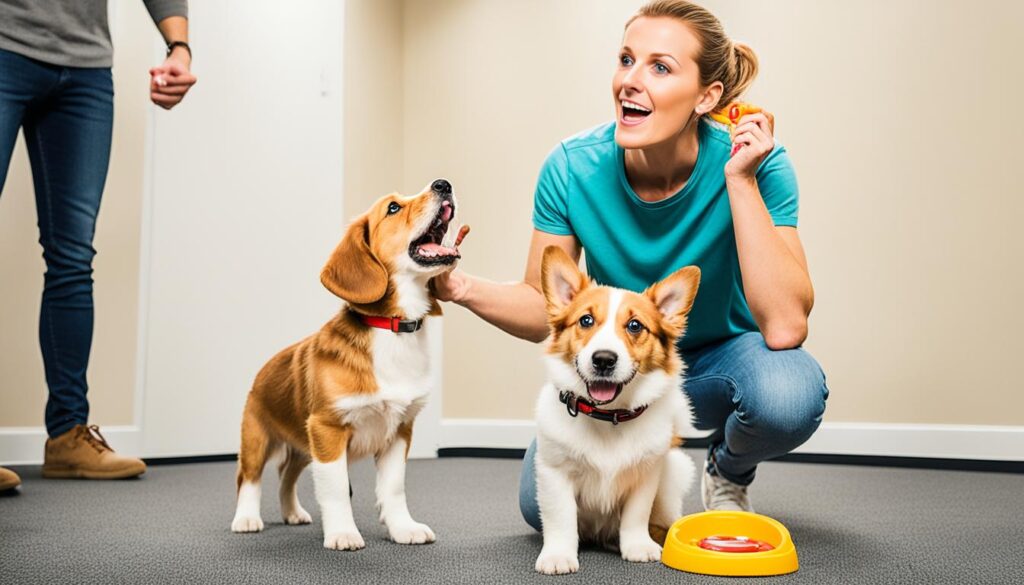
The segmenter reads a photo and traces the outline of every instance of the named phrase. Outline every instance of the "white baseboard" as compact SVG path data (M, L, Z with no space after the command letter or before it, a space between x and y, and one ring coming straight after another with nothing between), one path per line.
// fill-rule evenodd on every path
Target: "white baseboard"
M43 460L45 443L47 435L44 427L6 427L0 429L0 464L5 465L34 464L41 464ZM102 434L118 452L127 455L139 455L142 439L142 434L139 428L134 426L108 426L101 429Z
M877 456L1024 461L1024 427L1011 426L902 424L825 422L810 440L794 452L799 453ZM534 438L536 430L534 421L514 419L442 419L441 448L469 447L474 448L504 448L525 449Z
M825 422L811 439L794 452L799 453L1017 461L1024 461L1024 427L1013 426L895 424ZM536 430L534 420L518 419L448 419L441 420L439 448L491 448L526 449L535 436ZM42 427L0 427L0 465L37 464L42 462L46 432ZM140 455L143 435L136 426L112 426L102 428L104 435L119 452L130 455Z

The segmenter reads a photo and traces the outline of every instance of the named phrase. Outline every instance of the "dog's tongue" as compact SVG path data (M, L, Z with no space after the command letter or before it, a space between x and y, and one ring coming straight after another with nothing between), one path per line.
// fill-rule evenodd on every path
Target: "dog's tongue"
M612 400L615 396L617 392L617 384L606 382L596 382L588 386L588 392L592 398L600 402L606 402Z

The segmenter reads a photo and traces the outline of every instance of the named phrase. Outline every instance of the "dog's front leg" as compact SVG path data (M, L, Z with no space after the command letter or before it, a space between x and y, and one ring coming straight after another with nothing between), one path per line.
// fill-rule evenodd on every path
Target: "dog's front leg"
M365 547L365 543L354 522L349 491L349 485L347 447L352 430L336 421L336 417L312 415L307 421L307 428L311 451L313 457L312 468L316 497L322 514L324 537L324 546L329 549L342 550L357 550Z
M538 572L550 575L557 574L574 573L579 569L578 552L579 535L577 522L578 512L574 485L565 472L544 464L539 453L536 459L537 497L541 518L543 537L543 547L534 567Z
M623 509L619 535L621 556L624 560L635 562L647 562L660 560L662 547L651 538L649 531L649 522L664 465L660 462L646 473L641 475L641 481L627 497Z
M415 521L411 516L408 509L405 491L405 473L407 452L411 437L412 423L406 423L399 428L396 438L377 458L377 470L376 491L381 523L385 524L393 541L403 544L420 544L433 542L436 538L429 526Z

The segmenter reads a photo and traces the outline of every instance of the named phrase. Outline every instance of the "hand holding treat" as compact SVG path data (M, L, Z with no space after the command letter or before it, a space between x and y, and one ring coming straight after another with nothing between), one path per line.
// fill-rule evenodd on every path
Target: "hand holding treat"
M441 301L460 302L465 298L469 285L468 279L460 270L451 270L431 279L430 286L435 298ZM454 241L454 248L458 248L470 230L469 225L462 225ZM452 229L450 233L456 231Z
M733 102L720 110L710 113L709 116L729 128L731 137L735 139L737 126L744 116L761 113L767 118L769 129L773 134L774 128L774 116L770 113L753 104L741 102ZM735 143L729 156L734 155L742 146L743 144Z
M746 176L752 179L760 164L774 147L774 115L754 105L740 102L734 102L720 110L709 114L712 119L728 127L733 144L730 154L730 159L725 168L727 176Z

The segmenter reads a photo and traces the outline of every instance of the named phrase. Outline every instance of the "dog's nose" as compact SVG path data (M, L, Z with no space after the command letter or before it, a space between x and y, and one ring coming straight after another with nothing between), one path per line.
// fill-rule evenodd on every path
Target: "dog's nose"
M433 182L431 186L431 190L441 195L450 195L452 192L452 186L447 180L443 179L438 179Z
M598 372L605 373L610 372L615 366L617 362L617 356L614 352L606 350L599 350L594 353L592 357L592 362L594 367Z

